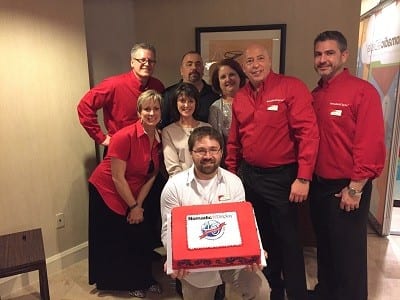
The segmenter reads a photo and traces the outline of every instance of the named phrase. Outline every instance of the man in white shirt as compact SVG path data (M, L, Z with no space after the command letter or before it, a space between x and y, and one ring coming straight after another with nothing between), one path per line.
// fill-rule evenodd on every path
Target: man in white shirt
M177 174L170 178L165 186L161 195L161 205L162 227L161 236L163 244L167 249L167 216L173 207L202 204L215 204L223 202L239 202L245 200L245 193L241 180L235 175L224 169L220 168L223 148L223 139L219 132L211 127L198 127L191 134L188 141L189 150L193 160L192 167ZM216 288L223 282L230 283L232 289L244 299L268 299L268 290L266 280L260 271L262 267L255 264L242 269L215 271L210 271L191 273L183 269L174 271L171 277L180 279L182 283L182 290L184 299L208 299L213 300Z

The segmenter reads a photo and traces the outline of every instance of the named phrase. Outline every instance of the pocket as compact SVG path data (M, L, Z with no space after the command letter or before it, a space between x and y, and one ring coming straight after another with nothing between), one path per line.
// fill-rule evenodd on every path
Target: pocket
M287 108L285 102L281 101L282 102L263 103L255 113L255 118L256 124L263 124L264 127L280 128L286 124L287 124Z

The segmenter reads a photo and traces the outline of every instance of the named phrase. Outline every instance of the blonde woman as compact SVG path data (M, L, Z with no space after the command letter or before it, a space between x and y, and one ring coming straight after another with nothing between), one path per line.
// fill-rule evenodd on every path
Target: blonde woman
M161 293L160 287L152 276L152 256L151 217L146 218L146 208L160 203L145 203L145 199L155 180L160 164L161 140L156 126L161 120L161 95L154 90L147 90L138 97L137 107L138 121L118 131L112 136L106 157L97 167L89 179L89 284L96 284L97 290L127 290L132 297L144 298L147 291Z

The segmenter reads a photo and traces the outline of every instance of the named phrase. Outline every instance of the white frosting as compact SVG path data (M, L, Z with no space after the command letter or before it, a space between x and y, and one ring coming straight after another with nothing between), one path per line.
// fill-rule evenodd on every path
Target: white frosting
M189 249L217 248L222 247L237 246L242 244L242 240L236 212L224 212L220 213L212 213L206 214L186 215L186 227L188 246Z

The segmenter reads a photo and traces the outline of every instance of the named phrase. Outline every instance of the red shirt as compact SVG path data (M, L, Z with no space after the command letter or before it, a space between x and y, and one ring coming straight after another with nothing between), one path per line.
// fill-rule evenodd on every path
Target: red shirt
M150 77L146 86L142 86L140 81L131 70L130 72L110 77L106 79L86 93L79 103L77 108L80 122L91 137L100 145L106 138L98 122L97 115L97 110L103 108L104 123L109 135L112 136L115 132L124 127L133 123L138 120L137 111L137 99L142 92L149 89L153 89L161 93L164 91L164 86L157 78Z
M228 139L226 165L229 170L236 173L241 159L252 165L263 168L274 167L296 162L299 163L298 178L311 179L314 168L318 147L319 137L315 114L312 105L312 97L304 83L295 78L276 74L271 71L259 88L258 94L253 89L249 82L238 92L233 102L232 113L232 123Z
M346 178L358 180L378 177L382 170L385 160L384 127L382 108L379 95L375 88L368 82L351 75L346 68L344 71L327 82L320 81L312 93L314 98L314 106L320 131L320 143L315 172L319 176L329 179L342 179Z
M162 149L159 136L155 140L152 149L147 134L145 133L140 121L139 121L118 131L111 139L107 155L99 164L92 174L89 180L96 188L109 208L120 215L124 215L128 206L125 201L121 198L112 179L111 168L111 157L117 158L126 162L126 172L125 176L134 197L136 198L141 188L153 173L149 175L148 172L150 161L152 160L154 164L154 169L156 173L159 168L160 157Z

